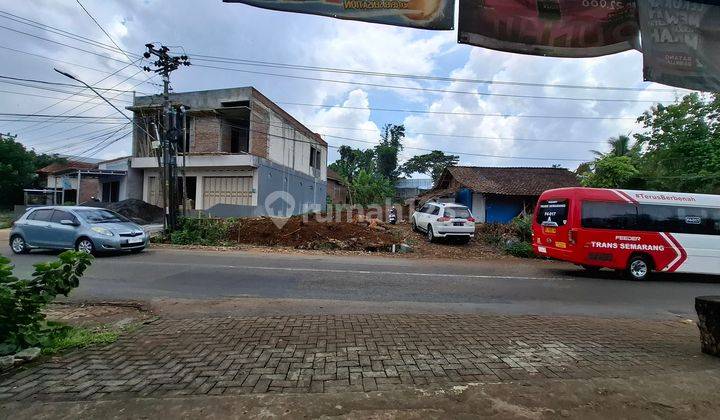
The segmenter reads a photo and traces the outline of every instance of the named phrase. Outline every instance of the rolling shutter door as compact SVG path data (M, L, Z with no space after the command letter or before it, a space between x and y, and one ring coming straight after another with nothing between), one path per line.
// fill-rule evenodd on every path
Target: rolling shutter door
M253 177L203 177L203 204L204 208L208 209L217 204L251 205L252 199L252 191Z

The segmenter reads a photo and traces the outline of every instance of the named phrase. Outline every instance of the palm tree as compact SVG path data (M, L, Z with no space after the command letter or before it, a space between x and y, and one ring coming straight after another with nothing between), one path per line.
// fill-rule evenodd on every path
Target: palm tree
M599 160L604 157L613 156L617 157L626 156L633 158L639 158L642 150L642 142L634 142L628 135L618 135L620 136L608 138L608 143L610 146L610 151L605 153L597 150L592 150L592 153L596 155Z

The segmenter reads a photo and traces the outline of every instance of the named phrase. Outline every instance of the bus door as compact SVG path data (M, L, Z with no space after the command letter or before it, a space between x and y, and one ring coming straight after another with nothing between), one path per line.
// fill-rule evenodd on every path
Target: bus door
M536 221L539 226L536 241L538 246L558 249L563 250L567 249L569 245L569 238L570 227L568 220L570 213L570 201L567 199L548 199L539 201Z

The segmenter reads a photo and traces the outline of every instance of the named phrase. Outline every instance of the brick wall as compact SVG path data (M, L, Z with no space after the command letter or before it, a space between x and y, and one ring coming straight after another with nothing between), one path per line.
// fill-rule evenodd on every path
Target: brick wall
M269 119L269 111L258 102L254 101L252 105L252 108L250 120L250 153L254 155L266 158L268 157L268 141Z
M218 145L221 134L221 126L219 118L215 116L205 115L194 116L194 140L191 146L191 153L209 153L218 152Z
M80 203L88 201L94 196L98 199L101 199L100 186L99 180L96 178L81 178L80 187Z

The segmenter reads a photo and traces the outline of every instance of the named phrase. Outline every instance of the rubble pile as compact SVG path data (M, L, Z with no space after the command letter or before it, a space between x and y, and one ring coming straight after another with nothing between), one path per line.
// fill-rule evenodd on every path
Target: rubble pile
M378 251L386 251L391 249L393 244L399 244L399 237L387 224L377 219L368 219L362 216L354 216L351 221L343 222L325 221L321 218L295 216L281 219L267 217L241 218L231 225L228 231L228 240L240 243L269 246L286 246L302 249L328 249Z

